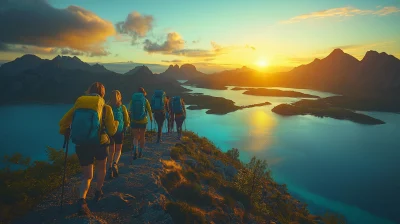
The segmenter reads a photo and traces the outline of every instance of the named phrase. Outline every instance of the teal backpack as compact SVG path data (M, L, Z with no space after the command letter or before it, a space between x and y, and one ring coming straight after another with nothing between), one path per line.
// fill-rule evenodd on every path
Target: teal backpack
M121 133L123 131L124 125L124 118L122 105L118 107L112 107L114 118L114 120L118 121L119 123L117 130L117 133Z
M152 98L151 102L151 106L153 111L162 111L166 108L164 106L165 104L165 94L163 90L155 90L155 92Z
M143 93L134 93L132 96L130 110L132 117L132 119L138 121L144 119L146 115L146 99Z
M183 107L181 101L181 97L179 96L175 96L174 98L173 96L172 103L172 112L175 114L182 114L183 112Z
M101 128L99 115L96 110L90 109L79 108L74 111L73 117L71 125L71 132L70 137L73 143L77 145L100 145L100 136L103 130L99 130ZM102 112L104 115L104 106Z

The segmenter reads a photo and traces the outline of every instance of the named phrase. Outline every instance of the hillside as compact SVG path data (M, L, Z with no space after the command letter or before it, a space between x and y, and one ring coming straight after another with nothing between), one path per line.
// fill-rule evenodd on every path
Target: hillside
M292 197L287 191L286 187L273 181L269 174L264 162L254 159L246 166L237 160L239 153L235 150L231 150L224 154L205 138L201 138L191 132L185 132L182 142L177 142L175 134L167 134L164 138L164 142L160 145L151 140L147 143L144 152L144 157L131 162L129 150L130 143L128 138L125 142L120 164L120 177L112 179L107 179L103 188L105 195L97 204L89 199L93 196L94 182L88 195L88 205L92 211L92 217L84 217L76 215L77 188L79 184L79 178L75 176L70 177L65 189L66 194L63 213L59 213L59 201L60 189L51 192L29 213L18 219L14 223L135 223L282 223L292 222L305 223L314 223L317 217L309 214L305 205ZM256 181L256 188L251 187L252 182L246 183L246 179Z
M100 64L90 65L75 57L58 56L51 60L43 60L35 56L30 55L26 55L11 62L3 64L0 68L0 95L1 104L20 103L30 103L34 102L45 103L73 103L77 97L83 94L90 84L96 81L102 82L106 88L106 98L108 93L115 89L121 90L125 102L129 102L129 98L139 87L143 86L150 95L156 88L162 88L169 94L180 94L186 90L174 79L163 76L155 75L145 66L139 66L124 75L109 71Z
M174 79L181 80L188 80L202 77L206 76L205 74L197 70L195 66L190 64L184 64L180 67L177 65L170 65L165 72L159 74L161 75L169 77Z

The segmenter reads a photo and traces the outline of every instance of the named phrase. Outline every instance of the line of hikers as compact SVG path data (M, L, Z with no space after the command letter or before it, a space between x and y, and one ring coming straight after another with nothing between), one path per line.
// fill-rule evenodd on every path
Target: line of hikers
M148 123L148 117L153 123L153 114L158 127L157 138L157 143L161 143L162 131L165 120L167 120L167 131L172 133L174 121L176 125L179 141L182 133L182 126L186 116L185 104L182 98L177 96L171 98L167 96L165 92L157 89L151 99L151 103L146 99L147 93L141 86L132 96L128 107L129 111L122 103L122 96L119 90L113 90L110 97L110 100L106 103L104 99L105 93L105 88L103 84L99 82L95 82L89 88L84 95L78 98L73 106L63 117L60 121L60 132L67 140L71 139L75 146L80 165L82 168L83 178L79 189L78 212L81 215L90 215L90 211L86 202L86 196L93 178L94 160L96 158L96 169L97 183L94 201L99 201L103 196L102 187L106 176L107 160L108 157L109 178L118 177L118 164L120 157L125 133L130 129L132 136L132 148L131 155L133 160L141 158L145 144L145 134Z

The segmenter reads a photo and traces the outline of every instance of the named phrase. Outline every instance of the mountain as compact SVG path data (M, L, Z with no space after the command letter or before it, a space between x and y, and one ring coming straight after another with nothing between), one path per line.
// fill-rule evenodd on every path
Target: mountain
M112 90L117 89L121 91L125 102L129 102L130 96L140 87L144 87L151 97L154 90L161 89L172 95L179 94L187 90L180 85L176 80L166 76L154 75L148 67L144 66L137 67L124 75L109 71L99 64L91 65L81 61L78 57L64 57L58 56L52 60L44 60L35 56L33 60L27 60L25 56L23 62L30 61L35 61L35 65L27 63L21 63L19 59L8 63L5 70L1 65L0 70L11 71L10 75L4 75L0 76L0 104L35 102L50 103L73 103L77 97L83 94L90 84L97 81L102 82L106 88L106 93L110 93ZM22 64L24 69L16 69L15 66ZM32 58L28 55L28 59Z
M160 75L166 76L179 80L188 80L200 77L202 77L206 76L205 74L197 70L195 66L191 64L184 64L180 67L177 65L170 65L165 72L161 73Z
M124 75L132 75L141 74L150 75L154 75L153 73L147 66L143 65L141 66L137 66L133 69L125 73Z
M25 55L10 62L5 63L0 66L0 75L4 75L9 76L17 74L26 70L31 69L37 68L40 64L46 61L34 55L28 54Z
M58 54L58 56L51 60L41 64L40 66L44 69L46 69L50 67L55 68L59 68L73 70L79 70L91 72L111 72L108 70L103 66L98 64L92 65L89 64L82 61L77 57L76 56L72 57L66 56L59 56Z
M380 53L373 51L368 51L365 56L361 61L339 49L335 49L326 57L322 59L316 59L310 63L299 66L287 72L273 73L269 74L243 69L239 69L226 71L207 76L189 80L187 84L192 84L201 87L223 89L230 85L237 86L252 86L302 88L318 90L353 96L366 96L368 97L388 94L392 96L400 92L400 60L393 56L385 53Z

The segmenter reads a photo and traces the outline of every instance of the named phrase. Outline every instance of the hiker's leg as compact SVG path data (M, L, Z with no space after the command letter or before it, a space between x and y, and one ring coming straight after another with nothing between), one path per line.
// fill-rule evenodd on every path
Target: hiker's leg
M86 197L91 181L93 177L93 165L95 154L95 149L92 147L84 147L77 145L75 147L76 152L80 165L82 169L82 173L83 175L80 188L79 189L79 197L82 199L86 199Z
M89 189L91 181L93 178L93 164L89 164L91 165L83 166L82 165L82 169L83 177L81 183L81 185L79 191L79 198L81 198L86 199L87 193Z
M121 155L123 140L124 142L124 133L121 133L117 134L117 136L115 136L114 140L116 149L114 159L114 161L117 165L118 163Z
M139 146L142 150L144 148L145 142L145 136L146 128L140 128L139 131L140 129L139 136Z
M96 165L97 187L97 191L101 191L104 181L106 174L106 167L107 159L109 152L109 146L107 145L101 145L101 146L97 148L96 157L95 155L96 161Z
M120 159L122 148L122 144L117 144L116 147L115 158L115 162L117 165Z
M110 144L109 152L108 161L109 167L112 167L113 162L115 153L116 146L114 140L110 140L112 141L112 144Z
M137 146L138 146L139 133L139 129L137 128L133 129L132 128L132 132L133 140L132 140L134 152L135 154L136 150L135 152Z

